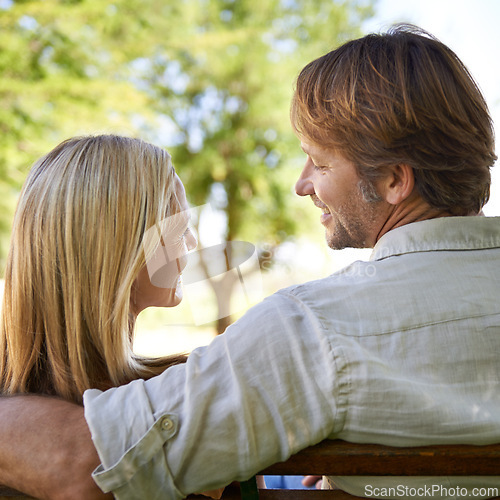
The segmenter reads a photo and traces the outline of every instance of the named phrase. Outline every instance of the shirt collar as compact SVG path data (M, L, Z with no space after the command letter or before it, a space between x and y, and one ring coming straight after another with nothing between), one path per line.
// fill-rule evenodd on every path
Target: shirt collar
M445 250L473 250L500 247L500 217L468 216L470 217L444 217L411 223L394 229L383 235L373 249L370 260L380 260L391 256L409 253Z

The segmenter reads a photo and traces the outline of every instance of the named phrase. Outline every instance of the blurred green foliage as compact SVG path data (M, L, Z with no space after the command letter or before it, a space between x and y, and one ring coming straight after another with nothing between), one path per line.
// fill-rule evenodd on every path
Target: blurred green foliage
M139 136L168 148L193 205L201 205L209 201L225 214L227 240L244 239L257 243L265 241L272 249L296 231L296 221L303 217L291 194L300 151L289 126L288 111L294 78L307 62L348 39L360 35L361 22L372 14L372 2L367 0L70 0L0 0L0 256L4 258L14 202L27 170L35 159L71 135L108 132Z

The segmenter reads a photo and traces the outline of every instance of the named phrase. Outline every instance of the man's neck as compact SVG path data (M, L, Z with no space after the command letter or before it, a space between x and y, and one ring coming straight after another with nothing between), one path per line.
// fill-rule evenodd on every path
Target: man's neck
M430 206L419 196L415 194L405 200L401 204L394 206L389 210L389 214L385 222L382 226L376 238L376 242L386 233L395 228L411 223L435 218L452 216L453 215L444 210L436 209Z

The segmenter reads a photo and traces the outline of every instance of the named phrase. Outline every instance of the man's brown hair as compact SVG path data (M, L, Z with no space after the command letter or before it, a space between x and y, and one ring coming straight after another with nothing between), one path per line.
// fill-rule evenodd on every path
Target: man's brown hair
M307 65L298 76L291 109L292 123L297 133L324 148L337 150L355 164L361 178L372 182L384 173L384 167L406 163L413 168L418 192L432 207L447 211L454 215L478 213L489 198L490 168L495 160L493 127L485 100L469 72L453 51L431 35L413 25L397 25L385 34L372 34L347 43Z

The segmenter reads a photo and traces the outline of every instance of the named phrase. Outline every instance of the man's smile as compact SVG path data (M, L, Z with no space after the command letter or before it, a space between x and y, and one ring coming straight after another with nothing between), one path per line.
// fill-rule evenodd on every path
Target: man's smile
M323 210L324 214L330 214L330 211L327 205L320 201L317 195L311 195L311 198L315 206Z

